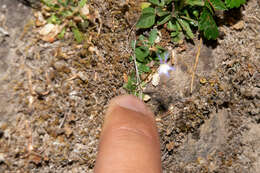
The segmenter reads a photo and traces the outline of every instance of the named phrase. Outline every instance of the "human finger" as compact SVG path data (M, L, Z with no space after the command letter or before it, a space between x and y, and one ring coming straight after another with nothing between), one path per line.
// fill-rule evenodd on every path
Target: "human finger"
M142 101L132 96L121 96L112 100L106 115L105 120L100 139L99 150L95 167L95 173L146 173L161 173L160 147L158 134L153 114L145 105Z

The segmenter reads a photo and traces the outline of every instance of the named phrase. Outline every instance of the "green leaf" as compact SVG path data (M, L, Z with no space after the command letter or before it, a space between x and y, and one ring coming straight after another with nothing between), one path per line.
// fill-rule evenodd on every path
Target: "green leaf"
M155 5L162 7L164 7L164 6L169 4L174 0L150 0L148 1Z
M204 6L204 1L202 0L185 0L185 4L187 4L193 6Z
M173 31L175 32L171 32L171 37L175 37L178 36L179 32L177 31Z
M225 3L228 8L237 8L241 5L246 3L246 0L225 0Z
M184 19L190 23L188 24L190 24L196 27L198 26L198 22L195 20L191 18L183 16L180 16L180 18Z
M60 13L63 17L68 17L73 16L73 12L69 10L65 10Z
M79 6L82 8L83 8L85 4L86 4L88 0L82 0L79 2Z
M138 22L136 26L137 28L141 28L146 29L144 28L149 28L154 25L155 21L155 12L154 8L149 7L144 9L143 9L141 17L140 17Z
M215 40L218 36L219 33L218 30L217 26L214 20L214 19L211 14L207 8L204 8L199 19L199 30L202 31L203 31L204 35L208 40L213 39Z
M170 29L173 29L173 32L171 32L172 42L176 43L180 41L182 38L183 40L183 33L179 31L181 31L181 27L179 23L177 21L173 21L173 25L172 23L171 20L168 24L168 27L169 25Z
M220 0L209 0L211 4L215 10L226 10L227 9L224 2Z
M148 39L144 36L144 35L140 35L138 38L139 41L144 41Z
M151 6L151 3L147 2L142 2L141 5L141 9L143 9L147 8Z
M68 4L68 0L58 0L58 2L64 6L67 6Z
M184 36L182 32L175 32L171 33L172 38L172 42L177 43L184 38Z
M58 37L59 39L63 39L66 31L66 30L65 26L59 34Z
M166 5L170 4L173 0L164 0L165 4Z
M205 7L207 7L209 11L210 11L213 16L214 14L214 12L211 5L210 4L208 0L206 0L205 3Z
M135 53L137 61L141 62L145 62L146 59L145 58L149 55L149 51L148 47L143 46L139 46L141 47L137 47L135 50Z
M152 4L159 5L160 4L159 0L149 0L149 2L154 3Z
M138 38L138 44L137 42L138 45L149 46L148 43L149 45L148 41L148 38L144 37L146 36L140 35Z
M48 23L56 24L60 24L61 22L61 20L54 14L52 14L47 20Z
M157 25L162 25L169 21L172 17L173 16L169 15L163 18L157 22Z
M60 4L56 4L58 3L54 4L51 4L53 5L49 7L54 11L58 11L57 12L59 11L61 7Z
M149 38L149 42L152 46L153 45L155 40L156 40L158 31L156 30L158 29L153 29L150 33Z
M161 17L167 15L169 15L171 12L163 10L162 8L158 7L157 9L156 7L156 12L157 16Z
M82 34L77 28L73 28L72 31L74 35L74 37L78 43L82 43L83 39L83 35Z
M143 72L147 73L151 71L150 68L151 67L146 66L146 65L141 63L137 63L138 65L138 69L142 74Z
M134 51L135 50L136 42L137 41L133 40L131 42L131 47Z
M150 0L148 1L155 5L162 7L166 4L165 3L164 0L161 0L161 2L158 0Z
M175 22L173 24L170 20L167 25L167 29L171 31L178 31L178 28Z
M135 92L137 87L136 84L137 81L136 80L135 73L133 73L129 76L128 77L128 81L127 82L123 87L130 92L133 93Z
M43 3L49 7L53 7L52 0L42 0Z
M193 39L194 37L194 36L190 27L189 23L186 21L182 19L177 19L177 20L181 26L182 28L185 32L188 37L188 38Z
M197 10L193 10L192 13L196 18L197 20L199 16L199 11Z

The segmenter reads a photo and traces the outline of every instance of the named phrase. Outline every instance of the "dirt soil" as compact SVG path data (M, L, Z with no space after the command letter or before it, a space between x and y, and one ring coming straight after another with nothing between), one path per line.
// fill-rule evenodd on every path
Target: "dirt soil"
M34 0L1 0L0 5L0 172L93 172L99 137L106 108L109 100L117 95L125 94L123 87L125 77L134 69L134 65L129 59L132 53L129 44L135 33L134 25L140 14L140 1L105 1L99 0L89 1L90 6L99 11L103 25L99 36L95 26L88 33L88 41L82 45L78 45L72 40L49 43L42 41L38 34L39 28L34 25L34 16L39 6ZM191 73L194 64L199 42L195 38L193 43L185 41L180 46L167 42L168 34L162 33L162 43L176 54L172 58L176 69L166 83L155 86L148 84L144 92L150 95L151 99L147 103L155 113L161 140L161 148L163 167L163 172L168 173L257 173L260 169L260 31L260 3L256 0L250 0L243 7L224 14L219 14L220 38L213 42L203 41L192 94L190 93ZM89 47L94 47L96 51L90 51Z

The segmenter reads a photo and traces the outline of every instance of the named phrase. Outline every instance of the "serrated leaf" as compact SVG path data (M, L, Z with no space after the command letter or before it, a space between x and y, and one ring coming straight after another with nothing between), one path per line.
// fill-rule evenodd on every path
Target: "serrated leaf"
M182 19L177 19L177 20L181 26L182 28L185 32L185 34L189 37L187 38L193 39L194 37L194 36L190 27L189 23L186 21Z
M214 20L214 19L211 14L207 8L204 8L199 19L199 30L202 31L203 31L204 35L208 40L213 39L215 40L218 36L219 33L218 30L217 26Z
M135 53L137 61L141 62L145 62L145 58L149 55L149 49L148 48L144 46L139 46L141 47L137 47L135 50Z
M193 6L204 6L204 1L202 0L185 0L185 4L187 4Z
M226 10L227 9L224 2L220 0L210 0L211 5L212 5L215 10Z
M77 28L73 28L72 31L74 35L74 37L78 43L82 43L83 39L83 35L82 34Z
M155 12L154 8L149 7L144 9L143 10L141 16L138 21L137 25L136 26L137 28L141 28L146 29L144 28L149 28L154 25L155 21Z
M228 8L237 8L241 5L246 3L246 0L225 0L225 3Z
M169 21L172 17L171 15L167 15L167 16L162 18L162 19L157 22L157 25L162 25Z
M150 33L149 38L149 42L152 46L153 45L155 40L156 40L158 31L156 30L158 29L153 29Z

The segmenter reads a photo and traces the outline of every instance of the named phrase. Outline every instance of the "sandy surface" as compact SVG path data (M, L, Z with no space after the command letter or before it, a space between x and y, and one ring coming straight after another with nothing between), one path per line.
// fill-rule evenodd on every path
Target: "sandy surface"
M104 23L100 36L95 29L88 31L88 42L81 46L70 40L47 43L41 40L38 33L40 28L34 26L34 14L37 10L12 0L0 0L0 27L9 33L0 32L0 172L93 172L99 137L106 108L109 100L115 96L126 93L123 88L124 76L134 70L134 65L129 60L131 53L128 36L140 13L137 1L131 1L127 4L123 1L110 2L98 0L90 3L91 7L98 9ZM168 48L176 52L174 59L176 69L171 75L166 84L155 87L149 84L144 91L151 96L151 100L147 103L155 113L161 139L161 145L163 168L165 173L177 172L181 173L210 172L231 172L256 173L260 168L260 33L260 4L255 0L251 0L241 8L219 16L219 21L221 36L216 42L203 42L194 84L194 91L190 93L191 74L199 42L196 38L193 43L185 42L181 45L175 45L167 41L167 34L162 34L162 40ZM96 47L98 53L88 51L90 46Z

